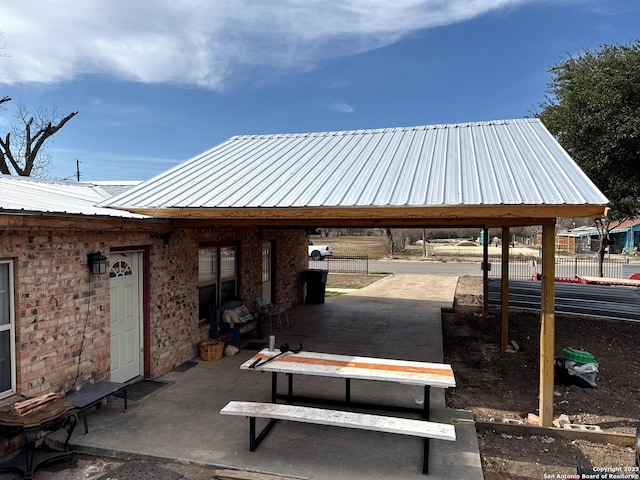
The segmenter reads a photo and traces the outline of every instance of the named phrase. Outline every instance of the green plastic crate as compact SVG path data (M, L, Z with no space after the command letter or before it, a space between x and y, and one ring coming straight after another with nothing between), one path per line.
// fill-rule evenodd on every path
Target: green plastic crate
M564 348L562 351L562 355L563 359L575 362L575 363L584 364L590 363L599 364L599 363L592 354L584 350L573 348Z

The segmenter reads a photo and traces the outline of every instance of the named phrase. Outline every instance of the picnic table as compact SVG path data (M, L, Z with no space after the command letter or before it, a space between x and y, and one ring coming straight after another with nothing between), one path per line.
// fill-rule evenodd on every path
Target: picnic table
M284 399L290 403L294 401L335 404L342 404L354 407L382 410L417 412L422 413L425 419L429 419L430 397L430 387L446 388L455 387L455 380L451 366L447 364L358 356L331 354L307 351L296 353L288 352L269 362L252 367L257 360L265 361L281 352L264 349L241 365L240 369L272 372L272 403L276 403L278 399ZM351 402L351 380L368 380L392 382L401 384L423 386L424 390L424 403L422 409L380 405L363 402ZM297 396L293 394L293 379L295 374L340 378L345 380L345 400L328 400L320 398ZM288 374L288 390L286 394L278 394L278 374Z
M231 401L221 410L220 414L249 417L250 431L249 439L250 451L255 451L271 430L277 419L413 436L422 438L424 447L422 472L428 474L430 439L456 441L456 435L454 425L430 422L430 387L448 388L455 386L455 379L450 365L445 364L301 351L271 351L264 349L241 365L241 369L272 373L272 384L271 403ZM366 402L352 402L350 388L352 380L367 380L391 382L401 384L422 386L424 390L423 408L415 408L375 404ZM345 400L339 400L293 395L293 378L295 374L345 379ZM419 413L423 419L416 419L340 410L333 410L296 405L292 402L336 404L353 408ZM288 374L288 390L286 394L279 394L277 378L280 373ZM269 419L268 423L258 434L256 428L256 418ZM276 402L282 398L287 400L286 404Z

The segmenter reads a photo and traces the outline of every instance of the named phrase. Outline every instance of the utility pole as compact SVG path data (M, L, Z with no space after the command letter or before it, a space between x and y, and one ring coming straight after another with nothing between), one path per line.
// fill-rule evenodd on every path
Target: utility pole
M76 159L76 172L77 182L80 182L80 163L78 159Z

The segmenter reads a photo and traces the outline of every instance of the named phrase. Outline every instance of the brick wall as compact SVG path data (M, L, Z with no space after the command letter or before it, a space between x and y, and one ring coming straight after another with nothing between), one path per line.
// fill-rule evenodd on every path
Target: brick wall
M109 350L105 347L104 338L109 338L108 276L90 276L87 266L87 252L99 250L104 244L104 235L75 232L62 233L54 230L35 229L28 232L14 231L0 235L0 258L14 260L14 273L16 353L16 380L19 392L28 396L54 391L63 392L92 378L103 379L109 368Z
M239 295L251 311L258 311L257 298L262 295L262 242L274 241L276 248L276 264L277 276L275 283L277 302L289 307L302 302L303 289L300 272L308 267L305 230L261 230L255 229L222 229L176 230L166 245L156 246L150 256L150 287L151 377L161 376L182 363L198 356L198 342L208 339L209 329L208 323L198 323L198 249L203 245L239 245L238 259Z
M117 232L87 231L35 227L31 229L0 230L0 259L14 260L15 296L17 389L21 395L32 396L51 391L66 392L109 377L110 365L110 336L109 275L89 275L86 253L100 250L109 258L112 249L145 249L148 253L148 303L149 372L151 377L161 376L180 364L198 355L197 344L208 337L208 325L198 320L198 247L204 243L239 244L239 294L252 310L257 310L255 299L262 294L261 277L261 250L263 241L274 241L276 246L275 301L290 307L302 301L301 271L307 268L305 231L301 229L176 229L166 241L154 232L121 231Z

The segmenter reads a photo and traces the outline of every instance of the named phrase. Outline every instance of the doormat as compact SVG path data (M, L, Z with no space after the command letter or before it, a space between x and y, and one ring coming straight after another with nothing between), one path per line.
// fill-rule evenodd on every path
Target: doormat
M198 362L192 361L187 361L182 364L174 368L173 371L178 372L184 372L198 364Z
M126 389L127 399L136 401L141 399L152 393L162 387L168 385L168 383L159 381L145 379L132 384ZM124 399L124 392L120 392L115 395L116 396Z
M267 343L263 342L251 342L242 347L244 348L242 349L250 350L254 350L258 351L263 349L267 347Z
M159 467L155 464L143 462L128 462L112 470L98 478L97 480L178 480L184 478L181 474Z

